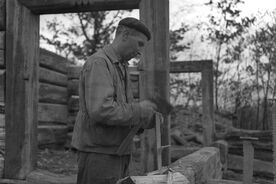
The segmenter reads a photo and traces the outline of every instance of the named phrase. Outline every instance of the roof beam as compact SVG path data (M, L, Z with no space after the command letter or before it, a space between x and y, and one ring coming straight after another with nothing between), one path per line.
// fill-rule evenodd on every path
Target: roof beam
M66 13L82 12L91 11L103 11L114 10L139 9L139 6L140 0L19 0L20 2L34 13L39 14L45 14Z

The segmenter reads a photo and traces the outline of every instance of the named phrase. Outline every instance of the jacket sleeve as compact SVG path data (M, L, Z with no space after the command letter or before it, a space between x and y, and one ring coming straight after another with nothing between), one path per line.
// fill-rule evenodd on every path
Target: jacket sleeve
M100 58L96 58L86 66L86 70L83 75L84 75L85 99L86 107L90 118L93 122L103 124L117 126L127 126L139 124L141 121L149 119L153 116L153 112L147 109L143 109L138 103L120 103L115 101L114 97L115 91L113 82L113 78L110 72L104 59Z

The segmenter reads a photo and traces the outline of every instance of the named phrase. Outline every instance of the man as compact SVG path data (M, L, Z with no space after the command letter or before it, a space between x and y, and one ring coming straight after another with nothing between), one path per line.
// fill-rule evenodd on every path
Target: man
M145 100L141 102L133 102L128 71L127 66L127 62L132 58L140 56L145 45L151 38L150 32L144 24L135 18L125 18L120 21L116 31L115 38L111 45L106 46L88 58L81 71L79 88L80 100L80 110L77 116L72 139L72 146L78 150L78 165L79 169L77 183L80 184L114 184L117 180L126 176L128 172L128 167L130 159L130 144L128 148L122 155L117 155L116 152L123 141L134 126L140 124L143 129L153 127L154 123L153 119L156 109L156 105L150 101Z

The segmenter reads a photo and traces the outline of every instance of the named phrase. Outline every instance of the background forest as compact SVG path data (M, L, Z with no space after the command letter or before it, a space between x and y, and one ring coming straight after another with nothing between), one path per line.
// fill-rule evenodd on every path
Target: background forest
M224 115L233 119L237 119L248 112L248 116L253 116L250 121L256 121L257 125L256 129L268 129L270 108L275 101L276 89L276 10L258 12L248 15L244 14L243 9L244 2L240 0L201 0L201 3L188 3L178 9L171 18L170 33L170 50L171 62L212 59L214 64L214 103L216 112ZM127 11L91 12L72 14L64 14L52 16L42 16L41 21L41 47L51 50L69 59L72 65L80 65L84 62L86 57L92 54L104 45L111 42L114 34L115 27L119 20L124 17L129 16L139 17L137 9ZM180 105L186 108L191 108L200 111L201 101L200 74L171 74L170 82L171 92L171 102L176 105ZM201 17L188 17L196 11L200 11Z

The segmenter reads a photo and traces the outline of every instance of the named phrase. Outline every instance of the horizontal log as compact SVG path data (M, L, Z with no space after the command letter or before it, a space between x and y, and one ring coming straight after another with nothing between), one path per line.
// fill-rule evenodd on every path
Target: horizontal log
M68 101L68 109L70 112L74 112L79 110L79 96L72 95L72 97L71 95Z
M44 83L40 83L39 86L39 102L48 103L54 103L63 104L67 104L67 100L68 96L67 91L67 87L62 87L50 84Z
M46 82L52 84L54 84L62 86L67 87L67 76L63 74L46 68L40 67L39 70L39 81L42 82Z
M40 49L40 66L46 67L48 68L64 74L67 75L67 65L68 63L64 57L63 59L63 57L51 52L44 49Z
M5 48L5 31L0 31L0 50L4 50Z
M264 149L256 147L256 145L252 146L254 147L254 158L259 160L268 161L272 161L273 159L272 149L271 150L267 149ZM235 145L236 146L230 145L229 149L229 153L234 155L238 155L242 156L243 154L243 147L241 143L239 146ZM272 146L270 147L272 148Z
M68 129L66 125L39 125L38 128L38 144L39 146L52 144L61 145L66 143Z
M265 176L273 178L273 164L272 162L268 162L255 159L254 160L253 167L254 173L254 175L258 174L258 173L262 175L267 175ZM242 171L243 169L243 158L244 157L240 156L229 154L228 157L228 169L233 170L237 170Z
M5 50L0 49L0 68L4 68L5 66L5 59L4 54L5 56L4 51Z
M140 0L45 0L41 1L25 0L19 0L22 4L26 6L34 12L38 14L45 14L66 13L78 12L97 11L118 10L122 10L127 9L125 10L134 9L139 9L139 6Z
M74 95L78 96L79 94L79 80L73 79L75 80L69 80L68 83L68 94L70 95Z
M5 127L5 114L1 114L0 112L0 127Z
M69 67L68 65L68 79L79 79L80 71L81 73L82 66L74 66L70 65Z
M38 120L41 122L50 122L65 123L66 125L67 121L67 117L68 113L67 110L67 106L65 105L54 104L46 103L39 103L38 106Z
M205 147L185 157L183 157L175 162L169 165L169 169L170 168L176 172L179 172L185 176L192 183L204 183L209 179L221 179L222 175L222 166L220 160L220 156L219 149L212 147Z
M27 177L26 180L28 184L75 184L77 180L77 176L75 175L71 176L67 176L58 174L44 170L34 170L36 171L32 171Z
M213 67L212 65L212 61L210 60L200 60L198 61L180 61L170 62L170 73L174 73L191 72L201 72L204 68L208 68Z
M0 70L0 102L4 102L5 100L5 70Z
M6 2L5 4L6 0L0 0L0 31L5 30L6 30Z

